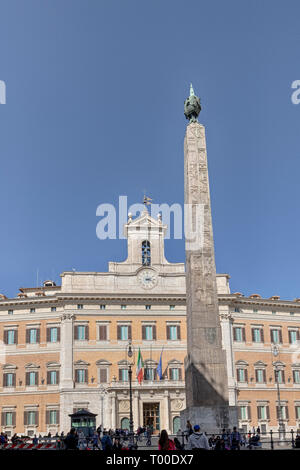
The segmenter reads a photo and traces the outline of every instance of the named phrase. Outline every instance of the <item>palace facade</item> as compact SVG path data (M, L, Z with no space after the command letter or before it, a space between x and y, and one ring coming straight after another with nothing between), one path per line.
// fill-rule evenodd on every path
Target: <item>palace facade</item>
M128 259L122 263L110 262L108 272L65 272L61 274L61 287L50 281L45 281L42 287L22 288L16 298L7 299L2 293L0 301L1 376L0 387L1 430L10 434L16 433L30 435L68 431L70 427L69 415L79 408L86 408L97 415L97 426L101 424L106 428L129 427L129 394L127 345L131 340L134 348L133 383L133 408L134 428L152 423L156 431L166 429L170 432L176 432L180 425L180 413L185 407L184 361L186 354L186 299L185 268L183 263L169 263L164 256L164 239L167 228L159 217L154 220L146 210L135 220L130 216L124 229L128 242ZM227 362L229 395L230 405L238 405L240 427L246 430L259 426L262 431L278 428L279 403L286 429L298 429L300 422L300 359L298 355L298 344L300 320L300 299L283 302L277 295L265 300L256 294L246 297L239 293L231 294L228 274L217 274L219 308L224 352ZM144 361L144 380L140 385L136 378L136 362L139 347ZM156 371L161 353L163 378L159 381Z

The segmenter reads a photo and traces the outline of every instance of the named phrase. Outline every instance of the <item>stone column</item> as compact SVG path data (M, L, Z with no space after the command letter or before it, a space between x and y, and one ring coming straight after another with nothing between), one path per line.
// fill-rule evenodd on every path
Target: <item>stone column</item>
M164 395L163 401L164 405L165 417L165 425L164 429L166 429L168 433L171 433L170 424L170 418L169 399L169 394L168 390L165 390Z
M186 285L187 295L187 357L185 363L187 409L181 414L182 426L185 426L187 418L203 427L208 432L216 432L221 428L230 426L228 394L228 383L226 365L226 356L222 346L216 278L216 272L208 174L205 133L204 126L196 122L191 122L187 127L184 145L185 168L184 172L185 184ZM237 422L234 416L233 421Z
M220 313L222 336L222 340L223 348L226 352L227 369L228 379L228 388L229 406L237 406L236 389L235 372L234 361L232 332L232 326L233 318L229 311L221 311Z
M117 426L116 425L116 392L112 392L111 397L111 428L115 430Z
M134 430L135 430L140 426L139 413L139 391L137 390L134 391L133 400L133 414Z
M61 331L60 354L61 370L60 385L60 389L74 389L73 371L73 320L75 319L75 315L70 313L64 313L61 317Z

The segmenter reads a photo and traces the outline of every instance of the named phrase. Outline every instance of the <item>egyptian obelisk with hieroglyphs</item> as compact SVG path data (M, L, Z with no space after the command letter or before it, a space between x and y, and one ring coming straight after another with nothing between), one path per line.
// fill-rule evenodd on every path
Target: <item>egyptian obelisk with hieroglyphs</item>
M238 424L236 407L229 407L228 396L228 383L226 365L226 354L222 347L221 329L219 316L212 222L206 148L205 131L204 126L198 123L197 119L201 109L199 98L195 95L191 85L189 98L185 102L185 115L189 122L186 131L184 144L185 212L186 287L187 303L187 355L185 363L186 391L187 408L181 413L181 425L185 426L187 420L191 421L193 425L198 424L206 432L216 432L223 428L231 427Z

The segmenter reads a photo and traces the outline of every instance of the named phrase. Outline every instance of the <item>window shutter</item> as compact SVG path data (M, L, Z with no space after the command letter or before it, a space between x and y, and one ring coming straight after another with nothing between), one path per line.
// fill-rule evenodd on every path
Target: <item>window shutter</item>
M38 427L39 423L39 411L35 411L35 423Z
M88 383L88 369L85 369L85 383Z
M13 373L12 378L12 384L15 388L16 384L16 375L17 374Z
M264 342L264 331L262 327L260 331L261 333L261 342L265 343Z
M269 405L267 405L266 408L267 419L270 419Z
M170 326L167 325L167 340L170 340Z
M107 369L100 369L100 383L106 383L107 381Z
M60 382L60 371L58 371L60 370L56 371L56 376L57 384L61 383Z
M292 342L291 333L290 329L288 332L289 340L290 345Z
M56 420L57 420L56 424L60 424L60 410L57 410L56 415Z
M57 342L60 342L60 327L57 327Z
M28 329L26 329L26 343L29 343L30 341L30 330Z
M4 426L6 425L6 415L5 417L6 413L4 412L2 412L1 415L1 425Z
M241 420L241 408L242 407L238 406L238 419Z
M276 416L278 420L279 418L279 406L276 406Z
M26 426L28 423L28 412L26 411L24 411L24 425Z
M289 420L289 407L287 406L285 406L286 419Z
M293 383L296 383L296 377L295 370L292 371L293 375Z
M248 420L251 420L251 406L247 406L247 414Z
M146 338L146 326L142 325L142 339L145 340Z
M121 327L119 324L117 327L117 339L120 340L121 340Z
M261 410L260 406L257 406L257 413L258 419L261 419Z
M15 426L16 424L16 412L13 412L12 415L12 425Z
M30 384L29 373L30 372L26 372L26 385L28 386Z
M279 333L279 342L282 343L282 332L280 328Z
M253 343L255 339L254 332L254 328L251 329L252 337L252 341Z
M265 384L266 382L266 370L263 370L263 380Z
M271 329L270 332L270 339L271 343L275 342L273 340L273 329Z
M132 328L130 324L128 327L128 339L131 340L132 338Z
M46 424L50 424L50 411L48 410L46 410Z
M172 380L172 375L171 368L168 369L169 373L169 380Z
M237 381L239 381L239 369L237 369L236 372L237 377Z
M37 332L37 343L40 343L40 330L38 327Z
M76 324L74 327L74 339L77 340L78 338L78 327Z
M181 340L181 328L179 324L177 327L177 339L180 340Z
M286 371L282 370L282 383L285 383L285 372Z
M119 369L119 381L122 381L122 369Z
M35 385L38 385L39 383L39 373L37 372L35 372Z
M156 340L156 325L153 325L153 340Z
M51 336L51 328L49 327L47 327L46 334L47 338L47 342L50 342Z
M233 338L235 342L237 338L236 333L236 328L233 328Z
M182 378L182 370L183 369L179 368L179 379L181 382Z
M47 371L47 384L51 384L51 372L49 371Z
M106 325L101 325L99 328L99 339L102 340L106 340L107 338L107 329Z
M8 331L6 330L4 330L4 343L7 344L8 344Z
M297 339L299 342L300 337L299 333L299 329L297 329Z
M85 327L85 340L89 340L89 327L87 324Z
M242 338L244 342L246 339L245 332L245 328L242 328Z
M257 383L258 381L258 371L256 368L255 373L255 379Z
M245 369L245 381L248 382L248 371L249 370Z
M75 369L75 382L78 383L78 371L79 370Z
M3 387L6 387L7 385L7 375L5 372L3 375Z

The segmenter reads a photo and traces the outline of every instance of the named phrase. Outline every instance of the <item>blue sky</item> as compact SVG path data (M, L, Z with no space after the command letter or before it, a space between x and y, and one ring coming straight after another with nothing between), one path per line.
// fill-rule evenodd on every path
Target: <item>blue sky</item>
M158 203L183 203L183 141L186 123L183 113L183 103L188 94L190 80L201 99L202 109L199 120L206 127L217 271L230 273L232 291L240 291L247 295L255 292L267 297L276 294L288 299L300 296L299 271L299 238L300 106L291 103L291 83L300 78L299 61L300 32L299 25L300 2L259 1L99 0L26 0L2 0L0 7L0 77L7 85L7 105L0 105L0 196L1 218L0 245L0 292L15 297L19 287L35 285L38 268L40 281L50 278L60 282L59 273L74 268L80 271L106 271L108 260L122 261L126 256L126 240L99 240L96 236L96 207L103 202L116 204L120 195L127 195L129 204L142 201L144 189ZM184 241L171 240L166 242L166 254L169 261L184 262Z

